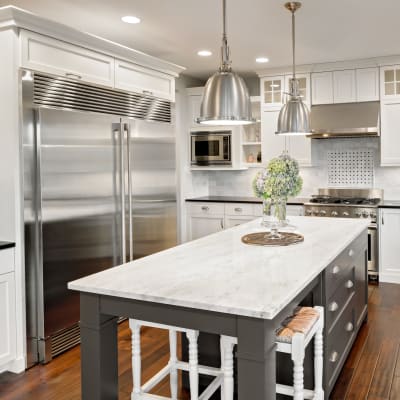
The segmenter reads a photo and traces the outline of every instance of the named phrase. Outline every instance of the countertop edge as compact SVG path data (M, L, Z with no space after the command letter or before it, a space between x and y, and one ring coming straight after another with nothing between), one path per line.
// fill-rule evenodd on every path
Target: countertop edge
M261 204L263 200L256 198L252 198L229 196L205 196L203 197L198 197L185 199L186 202L203 202L226 203L234 203L255 204ZM287 201L287 205L303 205L308 201L302 200L295 200L291 199Z

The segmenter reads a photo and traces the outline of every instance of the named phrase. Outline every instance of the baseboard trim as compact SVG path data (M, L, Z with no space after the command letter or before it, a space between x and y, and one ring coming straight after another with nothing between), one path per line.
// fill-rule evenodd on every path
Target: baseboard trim
M379 275L379 282L387 283L391 283L400 284L400 273L384 273L380 272Z
M24 372L26 368L26 359L25 357L21 357L9 362L5 365L3 366L2 371L7 371L18 374L19 373Z

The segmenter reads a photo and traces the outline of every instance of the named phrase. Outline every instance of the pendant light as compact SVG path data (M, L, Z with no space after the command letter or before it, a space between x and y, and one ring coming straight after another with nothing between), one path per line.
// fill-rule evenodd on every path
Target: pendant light
M299 83L296 78L295 63L295 13L301 6L301 2L289 2L285 4L285 8L289 10L292 14L292 40L293 62L293 76L290 80L290 86L288 95L289 97L287 102L283 106L279 114L277 130L276 134L281 135L305 135L310 134L309 115L308 107L302 101L299 91Z
M221 65L218 71L209 78L205 86L200 112L200 117L195 120L199 123L206 125L244 125L256 122L252 117L250 97L247 87L243 79L239 75L232 71L230 57L230 51L227 43L226 26L226 0L222 0L223 16L223 30L221 54Z

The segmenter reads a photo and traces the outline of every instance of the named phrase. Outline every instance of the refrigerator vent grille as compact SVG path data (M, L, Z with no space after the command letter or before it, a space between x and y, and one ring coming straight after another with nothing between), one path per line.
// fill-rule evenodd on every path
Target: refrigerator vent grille
M78 323L73 326L53 335L51 338L51 352L52 358L75 346L80 343L80 328Z
M171 123L171 103L165 100L160 99L147 95L125 92L112 89L103 88L61 77L53 77L35 73L34 78L34 105L52 107L58 108L107 114L122 116L151 121Z

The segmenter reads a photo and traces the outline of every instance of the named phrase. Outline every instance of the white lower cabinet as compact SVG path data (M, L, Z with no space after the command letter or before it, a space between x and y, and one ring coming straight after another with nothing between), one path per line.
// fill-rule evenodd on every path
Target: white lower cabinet
M380 217L379 222L379 280L382 282L400 283L400 264L399 249L400 227L400 209L392 209L388 208L379 210Z
M14 249L6 249L4 250L0 250L0 330L0 372L8 369L8 364L16 359L16 306L15 289L14 266Z
M193 240L214 233L246 223L262 216L262 204L256 203L228 203L198 202L188 203L189 220L189 240ZM304 215L304 209L302 205L287 205L287 216L299 216Z

